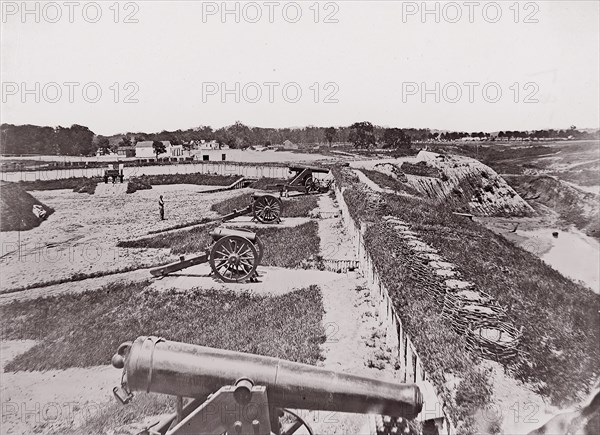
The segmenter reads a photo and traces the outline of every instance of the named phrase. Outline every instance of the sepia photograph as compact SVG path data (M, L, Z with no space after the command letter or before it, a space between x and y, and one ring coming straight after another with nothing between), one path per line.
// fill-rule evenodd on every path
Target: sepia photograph
M0 435L600 435L600 0L403 1L399 0L198 1L192 0L0 1L0 404Z

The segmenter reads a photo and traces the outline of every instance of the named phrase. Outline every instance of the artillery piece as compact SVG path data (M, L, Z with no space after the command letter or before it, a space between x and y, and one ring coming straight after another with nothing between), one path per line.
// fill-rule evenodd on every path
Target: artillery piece
M318 178L312 176L315 173L330 173L329 169L317 167L303 166L289 166L289 173L294 172L295 174L290 183L276 185L280 191L280 196L288 196L289 190L302 192L308 194L324 193L328 192L334 180L330 180L325 183L321 182Z
M311 435L313 431L305 420L286 408L382 415L411 419L416 417L422 409L422 397L419 387L413 384L402 384L382 381L274 358L181 343L154 337L139 337L133 342L123 343L112 358L113 367L123 370L121 386L113 389L114 396L125 405L133 398L133 391L151 392L178 396L176 413L148 430L150 435L179 435L186 434L207 435L221 434L236 435L291 435L304 425ZM286 412L295 419L283 427L280 419ZM183 397L192 398L184 407Z
M252 213L253 219L261 223L280 223L281 221L280 217L282 210L282 200L272 195L261 195L253 194L251 202L245 209L236 210L224 216L219 220L224 221L228 221L240 216Z
M187 259L182 255L178 261L149 270L153 276L163 276L195 265L208 262L214 274L225 282L236 283L255 280L257 268L261 261L264 251L264 246L256 234L250 231L234 230L220 227L213 230L211 234L214 244L206 248L205 253Z
M111 166L109 164L108 169L105 169L103 178L106 185L109 179L112 179L112 183L115 184L117 179L119 179L120 183L123 183L124 178L124 174L123 170L124 168L124 164L116 164L116 163Z

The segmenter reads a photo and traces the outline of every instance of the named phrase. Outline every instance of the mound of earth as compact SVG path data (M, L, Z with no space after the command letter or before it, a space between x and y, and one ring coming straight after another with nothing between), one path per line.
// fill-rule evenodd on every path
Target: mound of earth
M51 214L55 211L39 201L17 184L0 182L0 231L9 231L28 230L36 227Z
M376 166L376 169L389 175L402 182L419 193L427 199L450 208L455 211L470 213L480 216L500 216L504 215L521 216L534 212L533 208L499 175L491 168L474 159L462 156L450 155L443 155L426 151L420 151L416 159L416 165L404 162L401 167L388 163Z
M133 193L139 190L147 190L152 189L152 185L142 177L132 177L128 183L126 193L128 194Z
M506 176L508 181L520 195L532 203L535 209L546 207L558 213L561 219L576 226L590 236L600 239L600 195L580 190L552 176L544 175L540 176Z

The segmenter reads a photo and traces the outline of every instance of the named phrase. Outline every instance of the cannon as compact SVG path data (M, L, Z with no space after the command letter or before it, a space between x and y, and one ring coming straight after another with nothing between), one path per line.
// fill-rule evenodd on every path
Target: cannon
M243 209L235 210L219 219L222 221L227 221L235 218L239 216L246 215L252 213L253 219L261 223L280 223L281 221L280 217L282 210L282 200L272 195L258 195L256 194L252 196L251 203Z
M125 405L132 399L134 390L178 396L176 413L151 430L150 434L173 435L187 434L270 435L290 435L304 425L311 435L313 431L306 422L287 408L383 415L411 419L416 417L422 409L422 397L419 387L413 384L402 384L382 381L274 358L169 341L162 338L141 336L133 342L123 343L112 358L113 367L123 370L120 386L113 389L114 396ZM288 412L294 419L284 427L279 418ZM184 407L183 397L191 399Z
M280 196L288 196L289 190L301 192L308 194L325 193L330 189L333 180L329 180L324 183L312 175L315 173L330 173L329 169L317 167L303 166L289 166L289 172L295 174L289 183L276 185L280 191Z
M108 169L105 169L103 179L104 177L104 183L107 184L109 179L112 179L112 183L115 184L118 178L122 184L123 183L124 177L123 169L125 164L115 164L108 166Z
M264 251L264 246L256 234L250 231L236 230L220 227L210 232L214 243L202 254L187 259L182 255L178 261L149 270L153 276L163 276L199 264L209 262L213 273L222 280L229 283L237 283L256 279L256 270L262 259Z

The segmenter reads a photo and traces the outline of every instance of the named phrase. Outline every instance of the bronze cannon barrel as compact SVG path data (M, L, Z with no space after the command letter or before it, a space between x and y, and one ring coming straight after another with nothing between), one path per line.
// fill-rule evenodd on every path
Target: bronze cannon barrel
M223 237L228 236L238 236L243 237L247 239L253 243L256 239L256 233L248 231L241 230L237 230L229 228L218 227L213 230L210 234L213 239L217 240Z
M139 337L133 342L126 355L124 366L127 386L133 391L142 391L201 398L215 392L225 385L232 385L238 380L244 378L251 379L255 385L266 385L269 403L276 407L386 415L409 418L415 418L422 409L422 397L418 386L411 384L401 384L382 381L274 358L193 345L150 337Z

